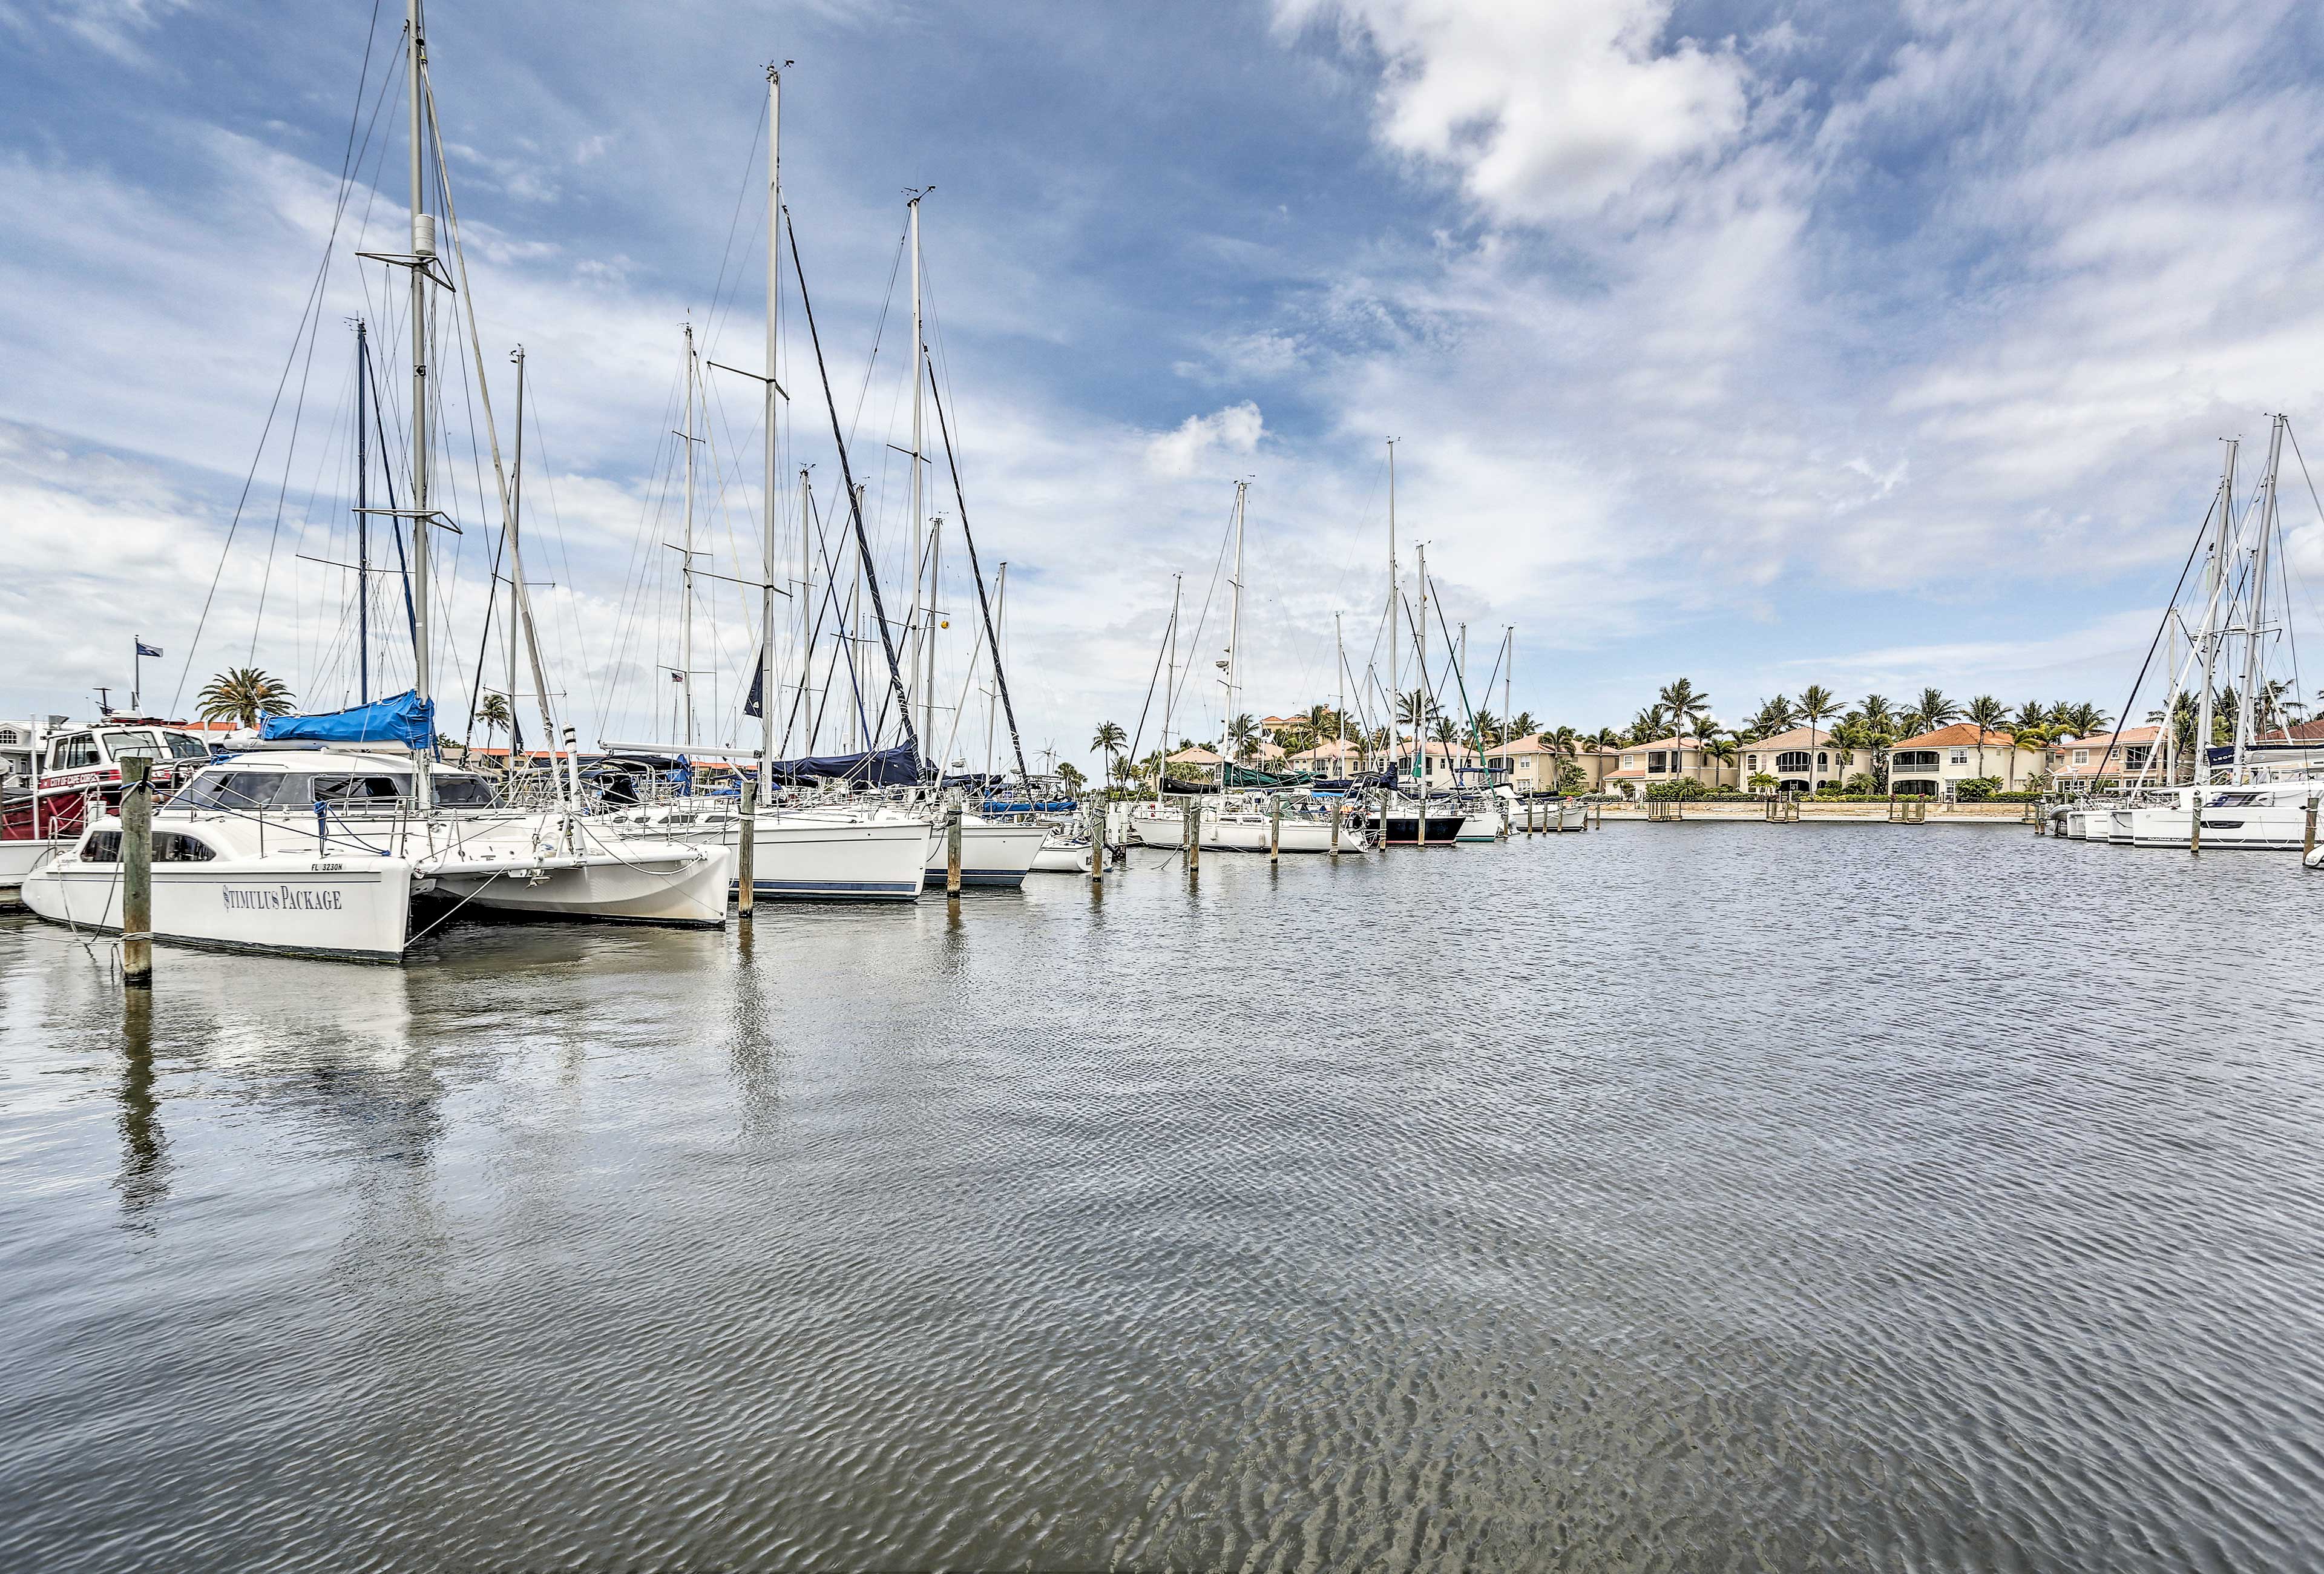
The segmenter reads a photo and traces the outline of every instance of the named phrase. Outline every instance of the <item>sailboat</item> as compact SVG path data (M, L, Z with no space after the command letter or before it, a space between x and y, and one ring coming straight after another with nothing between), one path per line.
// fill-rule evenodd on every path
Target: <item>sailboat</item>
M154 816L153 934L193 944L400 960L412 938L413 899L439 894L453 903L533 914L708 925L724 923L729 857L722 849L631 838L580 811L577 766L569 735L553 810L503 807L474 773L438 769L429 669L430 532L445 519L430 497L430 290L450 283L438 249L438 218L424 208L423 178L434 116L421 0L406 0L410 129L410 253L368 255L408 271L412 344L409 507L366 511L412 522L410 564L415 679L410 693L326 716L267 718L260 745L208 764ZM23 900L40 916L79 927L119 929L122 820L115 814L94 822L76 844L24 881ZM513 513L479 356L477 374L519 623L530 657L546 736L558 736L512 524ZM463 291L471 349L478 349L473 306ZM451 216L439 138L437 173ZM465 278L455 220L452 260Z

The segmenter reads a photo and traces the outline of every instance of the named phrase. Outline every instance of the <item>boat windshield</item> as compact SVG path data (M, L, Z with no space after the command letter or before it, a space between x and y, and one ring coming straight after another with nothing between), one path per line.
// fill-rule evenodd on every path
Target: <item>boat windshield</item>
M296 779L282 773L217 768L204 771L170 801L169 808L182 810L243 810L263 808L275 802L281 788Z
M106 751L115 759L142 755L151 757L167 755L167 751L158 743L153 733L145 729L106 729L101 736Z
M217 768L202 772L170 801L172 809L202 810L308 809L319 801L342 812L395 809L408 798L411 777L400 773L280 773ZM470 774L442 774L434 779L434 798L440 808L488 808L494 802L490 787L479 778Z
M203 740L184 733L165 732L162 736L172 756L180 759L209 757L210 748Z

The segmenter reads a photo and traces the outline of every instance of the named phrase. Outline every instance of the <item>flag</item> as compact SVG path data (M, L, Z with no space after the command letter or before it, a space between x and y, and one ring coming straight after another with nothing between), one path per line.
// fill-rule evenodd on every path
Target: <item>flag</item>
M683 673L673 669L669 673L670 681L675 683L682 683L685 680Z
M135 642L135 653L138 657L161 658L165 653L160 648L148 644L141 639Z

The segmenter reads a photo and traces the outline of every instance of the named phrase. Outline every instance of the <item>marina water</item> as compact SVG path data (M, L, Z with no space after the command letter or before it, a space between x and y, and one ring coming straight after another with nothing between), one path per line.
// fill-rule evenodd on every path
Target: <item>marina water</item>
M60 929L0 920L0 1567L778 1566L2148 1569L2314 1567L2324 1545L2324 1187L2318 1157L2324 893L2289 856L2142 854L2034 839L2017 826L1653 826L1333 862L1206 856L1196 882L1151 850L1097 894L1080 878L894 909L767 909L746 931L457 924L396 969L162 951L150 1018L129 1018L108 968Z

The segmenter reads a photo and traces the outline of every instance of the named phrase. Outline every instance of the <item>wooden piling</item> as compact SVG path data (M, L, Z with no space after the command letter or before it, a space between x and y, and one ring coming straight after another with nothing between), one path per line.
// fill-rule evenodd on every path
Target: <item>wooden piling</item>
M755 819L757 783L754 774L743 777L740 785L737 877L737 908L739 916L748 918L753 912L755 875Z
M1335 857L1340 852L1341 837L1343 806L1343 799L1334 798L1331 813L1331 831L1330 854Z
M1102 886L1107 852L1107 833L1106 800L1101 797L1090 800L1087 811L1091 836L1091 856L1090 874L1093 888Z
M1201 799L1189 795L1185 801L1184 819L1186 837L1186 862L1189 874L1198 873L1201 849L1200 843Z
M122 917L122 968L124 987L143 988L151 986L152 968L152 830L151 759L134 756L122 761L121 847L124 888Z
M1277 793L1269 795L1268 856L1271 864L1279 862L1282 801L1281 795Z
M2200 786L2200 781L2190 792L2190 829L2189 847L2190 853L2200 854L2202 807Z
M2307 858L2313 855L2317 845L2319 810L2319 798L2312 794L2306 805L2302 855L2303 867Z
M963 847L964 834L963 806L956 802L950 806L946 831L946 889L948 896L956 897L962 887Z

